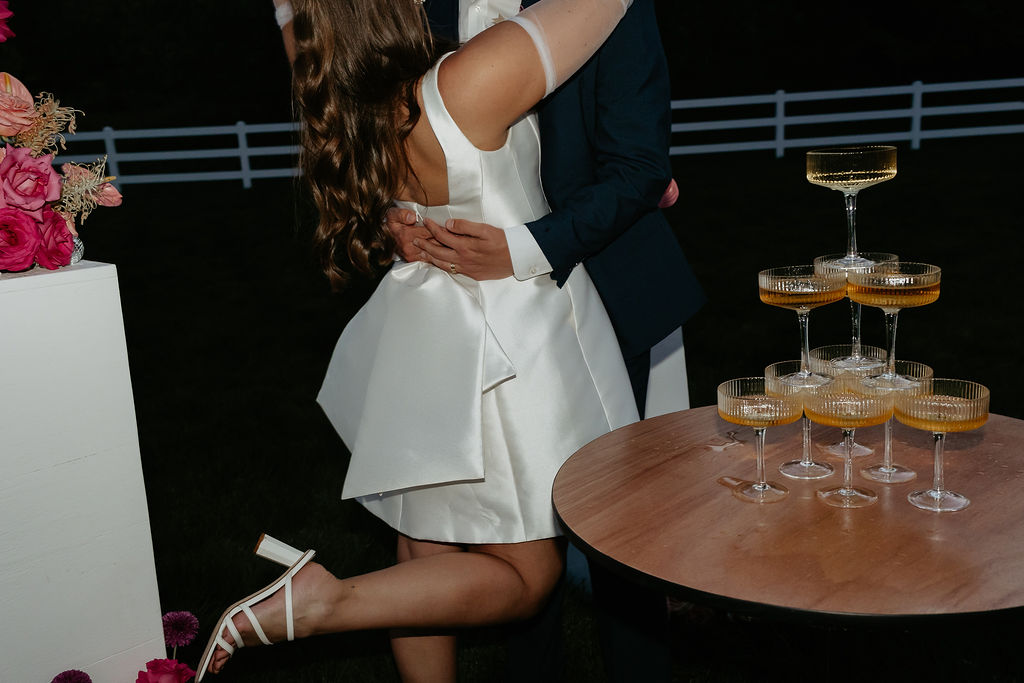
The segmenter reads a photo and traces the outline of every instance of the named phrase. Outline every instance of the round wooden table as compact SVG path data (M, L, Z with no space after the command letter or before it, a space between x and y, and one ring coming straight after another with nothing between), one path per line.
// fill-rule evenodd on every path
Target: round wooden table
M907 493L932 486L932 434L894 425L894 461L917 470L917 480L892 486L868 481L859 475L859 468L882 460L883 427L857 429L857 441L875 448L875 454L854 459L854 483L878 493L878 503L862 509L833 508L816 499L816 489L841 483L842 459L827 457L815 446L815 458L831 461L837 472L815 482L790 479L777 472L780 462L800 458L800 423L767 429L766 458L768 478L789 488L789 496L775 504L754 504L735 499L728 486L731 481L756 478L752 430L721 420L714 405L657 417L618 429L584 446L562 466L553 485L553 501L560 520L584 552L641 581L689 599L727 600L734 607L755 609L778 608L833 615L910 616L991 612L1024 607L1024 421L994 414L978 431L949 434L945 451L945 484L971 499L970 507L955 513L930 513L909 505ZM840 430L813 425L813 444L838 442Z

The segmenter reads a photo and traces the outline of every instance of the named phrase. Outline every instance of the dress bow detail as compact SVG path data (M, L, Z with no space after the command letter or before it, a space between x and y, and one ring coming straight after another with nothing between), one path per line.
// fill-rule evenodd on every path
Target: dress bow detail
M398 261L380 283L368 304L357 313L340 338L318 398L333 425L353 454L342 495L343 499L443 483L483 478L481 396L517 373L488 324L477 298L477 283L469 278L455 277L429 264ZM368 363L366 349L376 349Z

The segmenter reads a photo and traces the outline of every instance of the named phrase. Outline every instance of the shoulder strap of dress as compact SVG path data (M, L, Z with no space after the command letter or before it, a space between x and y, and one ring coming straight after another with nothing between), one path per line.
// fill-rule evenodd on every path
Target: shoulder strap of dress
M479 183L479 151L463 133L449 113L444 103L438 87L438 72L443 61L452 53L450 52L441 57L435 65L425 74L421 88L425 113L433 131L445 155L448 174L449 204L457 204L464 199L463 195L471 195Z
M422 94L427 115L435 135L444 150L461 151L478 151L463 133L446 108L439 90L438 79L439 69L444 60L453 53L449 52L441 57L438 61L425 75L422 86Z

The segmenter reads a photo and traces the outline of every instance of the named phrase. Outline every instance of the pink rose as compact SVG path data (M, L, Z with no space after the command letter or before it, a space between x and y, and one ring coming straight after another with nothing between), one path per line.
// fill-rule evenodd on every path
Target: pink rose
M54 201L60 198L61 190L61 177L52 166L52 153L36 158L32 157L28 148L8 146L6 154L0 164L0 204L21 208L39 217L38 212L46 202Z
M74 246L74 237L65 220L61 215L48 206L45 206L42 211L43 220L40 226L41 239L35 255L35 260L37 264L47 269L53 270L70 264L71 256Z
M0 76L0 135L9 136L16 135L32 125L38 116L31 93L20 81L4 71Z
M139 672L136 683L185 683L195 676L195 672L186 665L171 659L154 659L146 663L147 670Z
M0 208L0 270L8 270L15 271L24 270L32 266L41 238L40 228L32 216L16 208Z
M7 20L14 14L8 9L8 4L7 0L0 0L0 42L5 42L8 38L16 36L7 24Z

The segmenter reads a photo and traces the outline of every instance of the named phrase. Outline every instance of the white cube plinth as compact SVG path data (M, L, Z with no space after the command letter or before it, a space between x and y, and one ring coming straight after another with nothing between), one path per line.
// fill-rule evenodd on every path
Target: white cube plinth
M35 270L22 274L0 274L0 683L47 683L64 669L82 669L97 683L133 681L149 659L166 657L149 522L116 272L113 265L86 262L56 271Z

